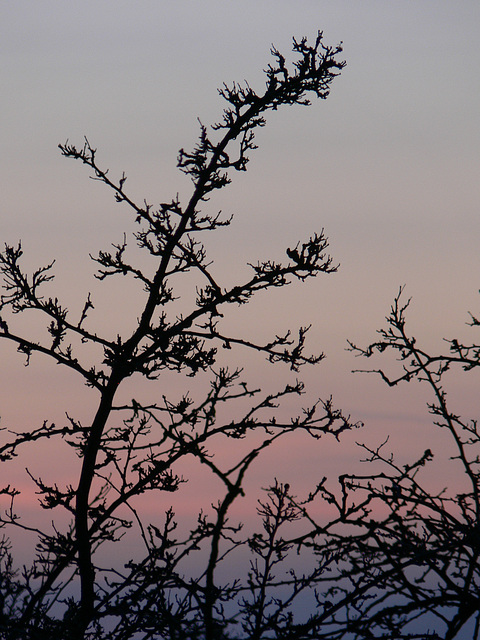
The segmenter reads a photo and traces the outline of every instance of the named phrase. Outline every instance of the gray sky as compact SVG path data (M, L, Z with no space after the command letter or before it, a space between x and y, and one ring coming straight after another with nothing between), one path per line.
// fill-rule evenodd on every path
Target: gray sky
M223 82L246 79L260 90L272 43L288 54L292 36L313 38L319 28L330 45L343 40L347 65L327 101L275 113L258 137L259 150L253 154L247 174L234 177L234 183L210 205L236 215L233 226L212 241L211 252L226 277L239 277L247 261L284 255L283 250L324 226L341 272L252 305L231 322L260 333L275 320L280 333L286 326L312 323L313 348L326 350L329 361L306 377L315 395L333 395L353 413L381 427L391 407L390 421L413 424L423 400L406 408L402 395L390 396L378 382L347 374L357 363L344 350L346 337L363 343L373 337L401 283L415 299L411 316L415 332L437 347L442 336L451 336L467 318L467 309L479 312L479 239L480 59L480 4L475 0L321 0L163 1L86 0L82 1L0 2L1 176L0 240L14 243L21 237L31 265L58 257L59 289L71 307L79 306L90 287L88 254L121 239L128 215L99 184L89 181L84 167L61 158L56 145L68 139L80 146L85 134L98 149L100 161L116 175L125 169L132 194L155 204L189 192L189 184L175 168L177 149L194 145L198 131L197 116L207 125L218 119L223 106L215 90ZM25 371L9 370L2 414L13 418L19 410L9 403ZM50 377L36 383L38 407L48 410ZM4 358L22 368L14 353L8 351ZM105 307L104 322L119 317Z

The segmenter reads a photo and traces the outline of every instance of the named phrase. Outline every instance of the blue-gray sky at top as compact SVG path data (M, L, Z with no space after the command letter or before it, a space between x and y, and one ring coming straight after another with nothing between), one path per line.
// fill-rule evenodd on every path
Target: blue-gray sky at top
M88 254L120 240L127 215L104 188L89 180L83 167L61 158L55 145L68 139L80 146L85 134L97 149L100 162L118 176L125 169L133 196L155 203L188 194L189 182L175 169L177 149L194 145L198 131L197 115L206 125L220 118L222 104L215 90L223 81L246 80L260 90L271 43L288 54L292 36L313 38L320 28L328 45L343 41L347 66L334 83L328 101L272 113L246 174L235 176L233 184L208 205L235 214L233 226L212 240L211 252L226 278L245 273L244 263L262 258L281 258L285 247L325 226L333 256L342 264L339 273L275 295L240 312L236 322L267 336L264 324L280 333L286 326L312 323L312 347L325 350L329 359L314 373L304 374L321 396L332 394L353 413L379 427L391 411L389 423L414 421L416 410L384 391L380 382L348 374L357 364L344 350L346 337L361 342L373 337L401 283L413 299L412 322L417 336L441 348L440 337L451 335L467 318L467 310L480 310L479 199L480 115L480 4L476 1L415 0L307 0L97 1L17 1L0 3L1 177L0 240L13 243L21 238L32 265L58 257L59 286L71 307L80 306L90 286ZM11 399L24 372L14 352L1 343L10 372L0 374ZM37 402L47 409L50 373L38 383ZM7 416L16 415L5 399Z

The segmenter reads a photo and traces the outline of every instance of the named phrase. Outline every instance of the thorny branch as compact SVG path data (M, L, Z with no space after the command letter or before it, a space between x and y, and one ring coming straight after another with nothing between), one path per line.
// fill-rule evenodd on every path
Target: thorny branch
M126 174L115 180L97 161L97 152L87 138L80 148L69 142L59 146L63 156L81 161L92 171L92 178L113 190L116 201L130 208L138 225L133 243L156 264L151 274L137 261L128 236L92 258L98 267L96 278L104 283L117 276L127 276L141 285L146 297L133 332L111 339L91 330L99 302L87 293L79 317L74 320L62 302L46 293L52 286L54 261L28 275L22 269L23 247L7 245L0 257L5 292L0 299L0 337L15 344L28 361L39 353L74 371L99 394L98 408L88 426L67 416L67 427L45 422L36 431L10 433L0 452L4 461L17 455L26 444L59 437L79 454L80 468L78 486L52 486L32 475L44 509L63 509L74 518L67 531L38 532L37 561L18 578L11 569L8 543L0 546L4 566L0 618L7 638L130 638L141 632L143 638L190 637L218 638L230 621L223 608L239 586L223 587L216 580L217 568L230 550L242 545L241 528L228 523L228 512L233 502L242 494L245 474L259 454L279 438L300 430L316 437L330 433L336 437L353 425L328 402L318 403L290 421L279 418L282 399L304 392L299 381L259 400L240 417L222 420L221 406L255 398L260 392L239 381L239 371L216 370L217 347L241 346L263 354L271 362L285 362L296 372L303 364L315 364L324 357L304 353L307 328L300 328L297 340L290 331L261 345L253 337L231 335L221 327L226 308L247 303L255 294L337 269L328 253L324 231L287 249L285 263L266 261L251 265L252 276L233 287L224 285L221 271L216 272L198 235L229 225L232 219L203 213L200 206L217 190L229 184L232 171L245 171L254 145L256 128L265 126L267 112L288 105L309 105L309 97L327 98L332 81L345 65L336 59L342 47L328 48L319 33L312 46L304 39L292 42L296 60L290 70L283 55L273 47L273 61L266 69L266 89L258 94L248 85L223 86L219 94L228 102L221 121L208 128L201 123L199 140L193 151L179 150L178 167L191 178L193 190L186 204L175 198L155 206L135 202L126 189ZM168 496L178 491L184 482L180 466L184 459L195 459L208 468L224 486L224 495L217 504L213 523L203 512L188 536L176 540L173 510L167 510L163 527L143 523L137 506L138 498L149 491ZM181 400L143 405L136 400L121 406L115 398L124 380L134 375L156 380L167 371L181 371L191 376L208 371L212 379L211 392L197 404L186 394ZM147 554L143 560L106 571L96 559L98 548L121 539L136 522ZM201 280L192 309L179 317L173 310L178 279L191 271ZM218 439L244 440L256 433L252 446L241 449L236 461L224 465L213 457ZM207 565L197 578L186 579L182 574L182 563L190 553L209 548ZM33 336L22 335L13 330L15 314L33 312L45 320ZM15 488L7 487L11 505L0 526L24 527L14 510ZM70 584L80 582L79 600L67 595ZM100 349L101 357L96 359L90 346ZM54 613L56 605L63 607L63 617ZM104 621L109 619L112 631L105 630Z

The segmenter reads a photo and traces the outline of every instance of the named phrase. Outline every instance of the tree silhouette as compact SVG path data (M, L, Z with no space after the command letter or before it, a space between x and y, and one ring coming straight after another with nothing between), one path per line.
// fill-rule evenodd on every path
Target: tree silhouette
M53 533L25 525L15 509L17 489L9 484L0 490L10 503L0 522L5 529L25 529L37 533L36 558L32 565L16 572L7 538L0 544L0 626L4 639L80 638L124 639L143 638L301 637L302 623L294 618L295 602L314 587L323 570L321 564L308 575L297 575L293 569L276 573L292 546L281 533L304 513L294 504L288 485L275 483L258 509L264 529L248 539L228 518L230 506L243 492L244 478L251 464L262 451L291 432L304 431L316 439L327 433L337 437L353 425L327 400L305 409L301 416L285 419L281 402L304 391L299 381L270 394L249 386L239 370L217 366L217 349L241 346L265 356L271 363L287 363L293 371L323 359L305 352L306 327L258 343L254 336L229 334L221 321L228 305L245 305L255 294L336 270L323 231L287 250L287 262L265 261L250 265L250 278L233 286L224 286L220 272L210 264L200 235L228 225L231 220L201 212L202 206L216 191L230 184L232 170L246 171L256 129L264 127L266 112L288 105L310 105L309 97L327 98L331 82L345 64L337 59L342 48L325 46L320 32L312 46L304 39L292 42L296 58L291 69L280 52L272 48L273 60L266 70L266 91L257 94L248 84L223 86L219 94L227 102L222 119L210 128L201 125L199 141L193 151L180 150L177 165L192 181L192 193L186 204L175 198L157 206L137 202L127 193L124 173L117 181L98 163L96 150L87 139L81 148L67 141L59 148L65 157L81 161L133 214L139 228L132 236L93 257L98 267L96 277L105 283L117 275L127 276L140 285L146 299L132 333L109 338L94 327L94 303L89 293L78 317L72 317L60 300L45 293L53 278L53 262L28 274L22 269L22 245L6 245L0 260L5 285L0 306L0 337L14 343L27 362L40 354L77 373L97 394L98 404L87 427L69 415L62 426L48 421L28 432L5 432L0 454L4 463L21 454L24 445L44 440L59 441L76 451L79 466L77 483L67 486L49 485L32 475L43 509L67 513L71 521L67 528L54 525ZM137 501L145 494L171 494L181 489L181 461L195 458L223 483L224 491L211 517L201 510L194 528L185 534L178 526L173 508L167 509L162 522L146 522ZM190 376L209 372L211 387L201 401L187 395L144 404L135 399L125 404L117 394L125 381L135 376L159 381L170 370ZM105 569L100 558L103 548L116 543L134 526L145 553L142 558ZM232 551L248 544L253 560L245 581L220 582L216 569ZM191 309L179 315L173 305L183 277L194 272L200 281ZM216 444L223 439L250 442L233 463L226 463L214 456ZM16 328L18 315L35 315L42 339ZM189 575L183 564L194 553L205 561L198 573ZM132 250L132 244L156 262L150 271ZM233 406L227 420L224 406Z
M449 435L451 473L444 478L449 462L433 437L431 447L413 456L410 462L400 464L388 449L388 438L375 449L362 444L366 463L375 467L375 472L340 475L338 488L328 487L325 479L304 502L292 501L302 517L310 522L313 527L290 544L308 545L323 563L333 559L332 571L318 576L318 610L304 629L305 637L337 639L476 639L480 638L480 532L480 437L477 418L463 419L451 405L445 387L451 372L473 375L480 365L480 345L454 339L446 340L450 352L433 355L423 349L406 329L406 313L411 300L403 302L401 289L387 318L387 328L379 330L379 339L363 349L350 342L350 349L360 357L385 359L389 353L396 356L394 361L368 371L377 373L390 386L419 381L430 388L434 399L427 405L436 427ZM454 478L454 486L433 491L431 480L424 475L438 454L440 458L445 486ZM312 514L312 502L324 499L334 511L327 524L316 522ZM470 325L478 328L480 321L472 314Z

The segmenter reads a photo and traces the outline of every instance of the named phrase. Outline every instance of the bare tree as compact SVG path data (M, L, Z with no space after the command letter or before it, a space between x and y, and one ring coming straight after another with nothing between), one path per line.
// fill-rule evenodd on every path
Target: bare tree
M309 105L309 96L327 98L331 82L345 64L337 59L342 48L325 46L320 32L312 46L304 39L292 43L296 58L291 69L280 52L272 48L273 61L266 70L266 91L257 94L248 84L221 87L220 94L227 104L222 119L210 128L201 125L200 137L193 151L180 150L177 165L192 180L192 194L185 204L174 198L157 206L135 202L126 189L126 175L114 180L98 162L96 150L87 139L81 148L67 142L60 146L61 154L87 165L96 179L112 190L116 200L129 208L139 226L131 242L125 239L92 259L98 264L97 278L104 283L119 275L130 277L142 287L146 299L133 332L110 339L94 327L94 301L88 294L78 317L72 317L60 300L45 293L53 278L53 262L28 274L22 267L22 245L6 245L0 260L5 285L0 306L0 337L14 344L27 361L39 355L73 371L97 393L98 403L88 426L68 415L63 426L47 421L30 432L5 432L0 454L4 463L21 454L23 445L49 439L73 448L78 455L78 481L70 486L49 485L33 476L42 509L67 512L72 520L68 528L55 527L53 533L24 523L15 510L16 488L8 484L0 491L11 503L0 522L3 528L24 528L37 534L36 558L32 566L15 571L7 537L0 546L0 627L4 638L40 639L45 638L95 639L160 638L286 637L294 622L294 604L307 588L314 588L318 569L308 578L292 571L275 578L274 570L291 548L279 532L298 518L300 510L290 502L288 485L274 484L259 511L265 528L248 541L254 558L246 584L218 582L216 569L231 551L246 543L240 527L228 521L229 507L243 491L244 478L252 462L263 450L288 433L305 430L315 439L325 434L339 435L353 425L327 400L305 409L302 416L286 420L280 406L285 397L302 394L303 386L297 381L270 395L248 385L238 369L217 367L217 348L245 347L264 356L272 363L287 363L294 372L305 364L317 364L324 356L305 353L306 328L300 328L296 339L290 331L263 343L248 335L231 335L222 325L226 307L246 304L255 294L336 270L323 231L287 249L287 262L266 261L251 265L248 280L226 287L220 272L210 264L200 235L228 225L231 220L201 212L202 204L231 181L231 171L246 171L256 129L264 126L266 112L287 105ZM194 528L185 535L178 530L173 508L167 510L162 522L145 522L136 500L147 492L169 494L178 491L183 481L178 464L191 457L204 465L223 483L224 491L212 518L201 512ZM205 371L211 375L211 388L202 400L164 397L161 384L163 373L177 371L191 377ZM104 546L116 543L130 527L136 527L145 552L142 559L104 568L99 559ZM118 391L132 375L160 381L158 398L148 404L118 401ZM178 285L186 274L194 272L201 282L193 306L181 316L172 311ZM216 443L221 439L244 440L257 433L250 448L241 448L238 459L229 465L214 457ZM15 328L18 315L36 313L47 338L39 340ZM196 551L206 560L198 575L188 575L183 568L186 558ZM156 262L151 274L136 257L132 244ZM250 399L248 408L238 411L238 401ZM234 406L228 420L221 408Z
M406 313L411 300L403 302L401 289L387 318L387 327L380 330L378 340L364 348L350 344L351 350L360 357L380 359L380 367L368 370L379 375L390 387L417 381L429 387L433 398L428 407L435 428L448 435L451 447L449 453L454 474L444 477L448 463L432 432L430 447L413 455L408 463L399 463L389 448L388 437L377 447L362 446L368 468L364 474L345 474L339 477L339 487L327 486L325 478L304 502L290 498L290 505L298 509L298 516L310 522L311 528L289 544L308 545L320 560L320 565L330 563L330 573L322 572L318 577L318 609L304 630L305 637L332 639L416 639L433 638L447 640L479 639L480 635L480 492L480 436L477 418L464 418L452 405L445 387L451 372L457 375L473 375L480 365L480 345L475 342L466 344L458 339L446 340L450 351L434 355L423 349L406 328ZM325 500L334 511L327 523L317 522L312 515L312 503L317 500ZM437 474L443 481L437 491L432 490L432 479L424 475L435 463L435 457L440 458ZM480 321L472 315L470 324L474 328L480 326ZM396 356L394 361L384 362L389 353Z

